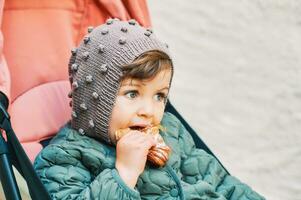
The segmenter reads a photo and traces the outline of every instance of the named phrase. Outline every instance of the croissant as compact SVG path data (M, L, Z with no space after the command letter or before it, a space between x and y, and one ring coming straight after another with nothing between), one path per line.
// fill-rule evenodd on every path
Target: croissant
M146 134L150 134L154 136L155 140L157 141L157 145L150 148L149 152L147 156L147 160L152 164L155 166L159 167L163 167L166 163L169 157L169 154L171 150L165 143L162 137L159 133L160 128L161 130L163 129L162 126L158 125L157 126L147 127L141 130L140 131ZM115 136L117 141L122 137L127 134L132 129L128 128L125 128L127 129L120 129L115 132Z

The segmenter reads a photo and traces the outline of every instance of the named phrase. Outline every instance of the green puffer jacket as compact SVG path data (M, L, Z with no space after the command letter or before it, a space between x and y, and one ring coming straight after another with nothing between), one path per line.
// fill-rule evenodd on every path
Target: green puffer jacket
M196 149L192 138L178 119L170 113L165 113L161 124L167 129L165 133L160 133L167 145L172 148L172 152L166 166L162 168L153 168L147 165L144 171L139 178L135 190L128 187L123 181L115 168L115 164L116 152L114 147L106 144L101 143L89 137L78 134L78 132L70 128L68 124L62 128L55 138L51 142L37 157L34 164L36 171L53 199L123 199L191 199L222 200L226 199L237 200L262 200L264 198L255 192L248 186L242 183L232 176L228 175L215 158L200 149Z

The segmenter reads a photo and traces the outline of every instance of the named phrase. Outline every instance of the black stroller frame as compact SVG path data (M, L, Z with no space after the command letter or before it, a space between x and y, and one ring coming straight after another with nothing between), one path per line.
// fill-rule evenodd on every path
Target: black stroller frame
M25 152L15 134L11 126L10 117L7 111L8 105L8 99L5 94L0 91L0 126L1 130L0 143L0 177L4 193L7 200L21 200L20 192L12 169L12 164L17 169L24 178L27 184L30 195L33 200L41 199L42 196L44 200L49 200L51 199L47 191L44 186L35 172L31 162L27 156ZM4 140L2 129L5 131L7 140Z
M8 99L5 94L0 91L0 148L0 178L5 196L7 200L20 200L21 198L19 189L17 185L15 177L12 168L12 164L17 169L24 178L27 184L31 198L35 200L41 199L41 197L46 200L51 199L47 191L44 186L35 172L31 162L27 156L15 134L11 126L10 117L7 111L8 105ZM169 99L166 105L165 111L169 112L173 114L180 120L187 130L191 135L195 143L196 147L204 150L215 157L226 171L229 174L227 170L209 148L184 119L178 112L170 102ZM5 131L7 140L4 139L2 130Z

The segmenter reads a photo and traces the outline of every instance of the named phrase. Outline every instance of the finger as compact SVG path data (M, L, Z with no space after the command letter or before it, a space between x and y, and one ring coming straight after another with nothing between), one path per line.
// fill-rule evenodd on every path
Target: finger
M153 146L157 144L156 140L155 139L152 135L147 135L142 133L138 131L133 131L126 136L128 137L123 137L121 141L120 142L128 145L129 146L136 146L136 148L148 149Z
M148 148L152 148L150 147L157 145L157 141L153 138L155 137L153 137L149 135L150 136L145 137L144 140L145 146L146 144Z
M138 134L136 137L136 141L142 143L148 143L150 145L154 145L156 144L156 140L155 139L152 135Z
M125 144L129 146L134 146L139 147L139 145L145 141L145 138L143 134L140 134L142 133L138 131L132 132L127 134L127 135L123 137L119 140L119 144L125 145Z
M153 135L146 135L146 138L151 141L155 143L157 143L157 141Z
M135 131L130 131L130 132L123 136L120 140L125 141L133 141L134 139L135 138L136 138L138 133Z

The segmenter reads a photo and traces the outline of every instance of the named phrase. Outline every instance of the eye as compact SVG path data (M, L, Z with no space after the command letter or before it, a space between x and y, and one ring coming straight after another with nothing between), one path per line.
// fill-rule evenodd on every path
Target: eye
M130 99L133 99L137 97L138 95L138 91L132 90L133 91L129 91L125 92L125 96Z
M166 98L167 98L166 94L162 93L157 93L155 96L155 100L161 102L165 102Z

